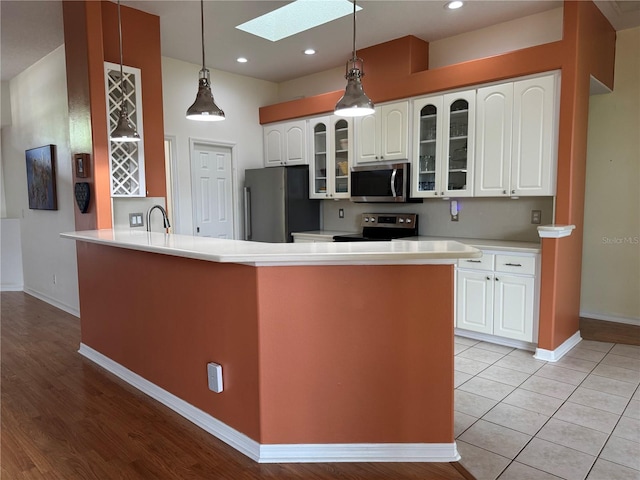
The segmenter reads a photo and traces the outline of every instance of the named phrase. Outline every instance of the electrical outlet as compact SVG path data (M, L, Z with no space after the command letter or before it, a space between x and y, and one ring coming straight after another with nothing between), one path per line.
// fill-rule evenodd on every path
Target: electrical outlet
M223 389L222 366L218 364L212 362L207 364L208 389L217 393L222 393Z
M139 227L144 226L143 218L143 214L141 213L130 213L129 216L129 221L130 227Z
M340 208L338 212L339 218L344 218L344 209L342 208Z
M541 224L541 210L532 210L531 213L531 224L535 224L537 225Z

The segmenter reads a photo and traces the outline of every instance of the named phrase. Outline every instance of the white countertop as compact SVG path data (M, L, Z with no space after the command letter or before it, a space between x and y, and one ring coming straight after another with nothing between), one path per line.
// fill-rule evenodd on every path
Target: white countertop
M394 240L394 242L409 241L452 241L461 243L465 245L484 250L502 251L506 251L528 253L540 253L541 249L541 244L537 242L531 242L489 239L459 238L428 236L417 236L413 237L408 237ZM296 232L291 235L296 236L315 236L324 238L339 235L352 234L358 232L341 232L325 230L312 231Z
M426 236L417 236L398 240L427 241L432 241L453 240L463 244L484 250L502 251L506 251L528 253L540 253L541 249L540 243L534 242L513 241L488 239L458 238L453 239L451 238Z
M62 233L63 238L129 249L223 263L236 263L254 266L325 265L448 264L455 263L458 258L475 258L481 256L481 252L475 248L453 241L444 240L432 241L399 242L293 243L265 243L170 234L123 230L108 230L108 229Z

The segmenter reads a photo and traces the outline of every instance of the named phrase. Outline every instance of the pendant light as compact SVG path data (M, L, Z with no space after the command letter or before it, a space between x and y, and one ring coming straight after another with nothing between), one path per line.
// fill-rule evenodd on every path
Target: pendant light
M201 32L202 54L202 68L199 73L199 86L195 102L189 107L186 113L186 118L191 120L206 121L220 121L225 119L225 114L215 103L211 90L210 73L205 64L204 22L204 7L203 9L204 0L201 0Z
M120 79L121 101L119 117L117 124L110 136L111 141L118 142L136 142L140 141L140 137L131 121L130 121L125 100L125 95L123 69L122 36L121 16L120 7L120 0L118 0L117 6L118 10L119 51L120 53Z
M347 84L345 93L336 105L334 113L339 116L348 117L355 117L368 115L374 113L374 104L365 93L360 79L364 76L363 60L356 55L356 0L353 0L353 43L352 58L346 63L346 74Z

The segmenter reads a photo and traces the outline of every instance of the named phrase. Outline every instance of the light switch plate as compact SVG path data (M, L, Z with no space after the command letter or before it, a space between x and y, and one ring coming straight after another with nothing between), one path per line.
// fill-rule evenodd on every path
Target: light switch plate
M130 213L129 216L129 221L130 227L139 227L144 226L143 218L143 214L141 213Z

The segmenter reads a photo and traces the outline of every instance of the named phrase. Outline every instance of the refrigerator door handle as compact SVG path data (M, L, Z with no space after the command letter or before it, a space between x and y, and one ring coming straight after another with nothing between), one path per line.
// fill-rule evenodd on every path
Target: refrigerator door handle
M251 240L252 235L251 228L251 190L247 187L243 187L244 201L244 224L245 240Z

